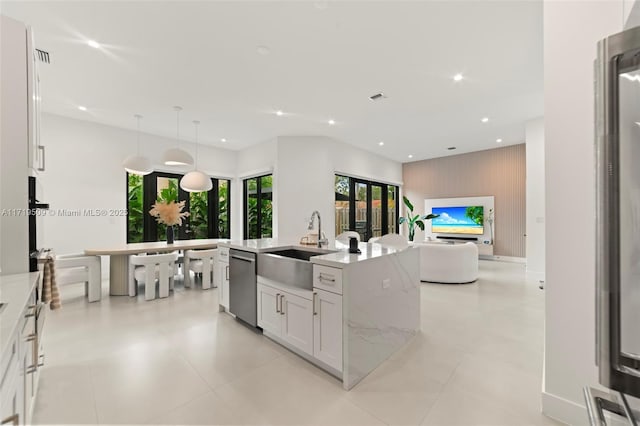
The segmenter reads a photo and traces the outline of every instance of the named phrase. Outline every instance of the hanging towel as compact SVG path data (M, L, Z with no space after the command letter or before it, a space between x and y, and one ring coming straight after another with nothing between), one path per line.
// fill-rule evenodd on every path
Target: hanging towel
M52 311L61 307L61 303L59 291L55 278L55 265L53 256L50 255L46 258L43 269L43 295L42 300L45 304L50 302L50 308Z

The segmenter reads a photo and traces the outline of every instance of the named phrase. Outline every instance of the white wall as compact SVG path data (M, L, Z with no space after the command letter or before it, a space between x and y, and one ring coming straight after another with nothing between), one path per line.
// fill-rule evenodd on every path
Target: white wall
M47 151L47 169L40 177L46 196L46 202L50 203L51 211L57 213L61 210L92 209L126 209L126 175L121 163L125 157L136 151L136 132L84 121L43 113L42 128L42 142ZM126 216L103 217L77 216L65 217L57 214L45 217L44 245L55 249L57 253L67 253L80 252L89 247L104 247L126 243ZM236 153L228 150L200 146L199 151L199 169L219 177L234 177L236 168ZM162 151L176 144L175 140L144 134L141 138L141 153L151 158L152 164L159 165ZM186 168L157 167L159 171L190 170ZM185 143L183 147L193 153L193 145Z
M526 246L526 271L531 278L537 280L544 280L545 274L545 169L544 146L544 118L540 118L526 122Z
M546 287L544 383L542 403L543 412L570 424L586 424L587 420L583 406L582 387L598 383L595 361L595 265L595 244L594 239L595 219L594 124L593 62L596 56L596 42L608 35L622 30L622 3L617 1L579 2L545 1L544 10L545 127L546 235Z
M278 146L277 173L278 213L273 215L278 224L278 238L296 241L309 232L307 225L312 212L318 210L322 218L323 231L330 240L335 239L335 204L334 177L336 173L399 185L402 181L402 164L327 137L317 136L278 137Z
M235 240L240 240L244 238L243 233L243 180L249 177L274 173L272 193L273 199L273 236L277 235L277 223L275 219L277 214L278 206L278 194L276 182L277 146L277 140L273 139L250 147L237 152L236 176L232 198L232 216L231 237Z

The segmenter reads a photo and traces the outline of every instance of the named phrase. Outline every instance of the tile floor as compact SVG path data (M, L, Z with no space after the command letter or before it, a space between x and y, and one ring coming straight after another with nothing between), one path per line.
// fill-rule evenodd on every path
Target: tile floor
M217 290L185 289L179 287L169 298L146 303L142 297L106 297L99 303L85 303L80 285L63 288L64 309L49 313L46 331L46 366L42 372L39 394L34 415L34 424L243 424L328 425L547 425L556 423L540 414L544 295L536 283L526 281L523 265L482 260L480 280L470 285L421 284L422 331L406 346L348 393L337 380L217 310Z

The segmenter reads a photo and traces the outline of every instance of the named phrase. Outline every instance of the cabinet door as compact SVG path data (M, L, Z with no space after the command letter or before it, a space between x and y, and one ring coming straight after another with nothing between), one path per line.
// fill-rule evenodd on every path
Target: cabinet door
M314 304L313 311L314 315L313 334L313 356L326 364L342 372L343 366L342 333L342 296L329 292L317 289L314 289Z
M287 293L285 293L281 307L283 311L282 338L290 344L303 351L311 355L313 354L313 301Z
M264 330L278 336L281 336L282 320L280 310L280 300L282 293L271 287L262 284L258 284L257 289L257 324Z
M219 276L218 282L219 296L219 304L223 306L227 311L229 308L229 275L229 263L220 261L222 262L218 262L218 268L217 268Z

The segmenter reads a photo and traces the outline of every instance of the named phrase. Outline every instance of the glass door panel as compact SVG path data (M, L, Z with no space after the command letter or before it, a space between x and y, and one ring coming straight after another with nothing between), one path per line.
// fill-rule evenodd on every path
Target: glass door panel
M207 239L209 236L209 219L208 192L193 192L189 194L190 201L189 218L190 231L189 235L191 239Z
M387 233L397 233L398 228L396 222L398 213L396 209L397 209L397 187L393 186L388 186L387 205Z
M161 176L156 178L157 189L156 200L157 202L162 201L169 203L178 201L178 179ZM162 223L158 223L157 228L157 241L166 241L166 225Z
M367 183L359 182L355 181L355 231L359 233L361 241L368 241L368 204Z
M230 238L229 219L229 180L220 180L218 190L219 213L218 218L218 225L219 238Z
M349 222L350 204L350 186L348 177L335 175L335 234L336 236L346 231L350 230Z
M250 239L259 238L258 223L258 178L252 178L245 180L245 202L246 216L245 218L247 231L245 237L245 238Z
M383 216L382 214L383 190L382 186L376 185L371 185L371 217L370 224L371 224L369 232L370 237L379 237L383 235Z
M261 238L268 238L272 237L272 175L260 177L260 216L261 214L260 232Z

